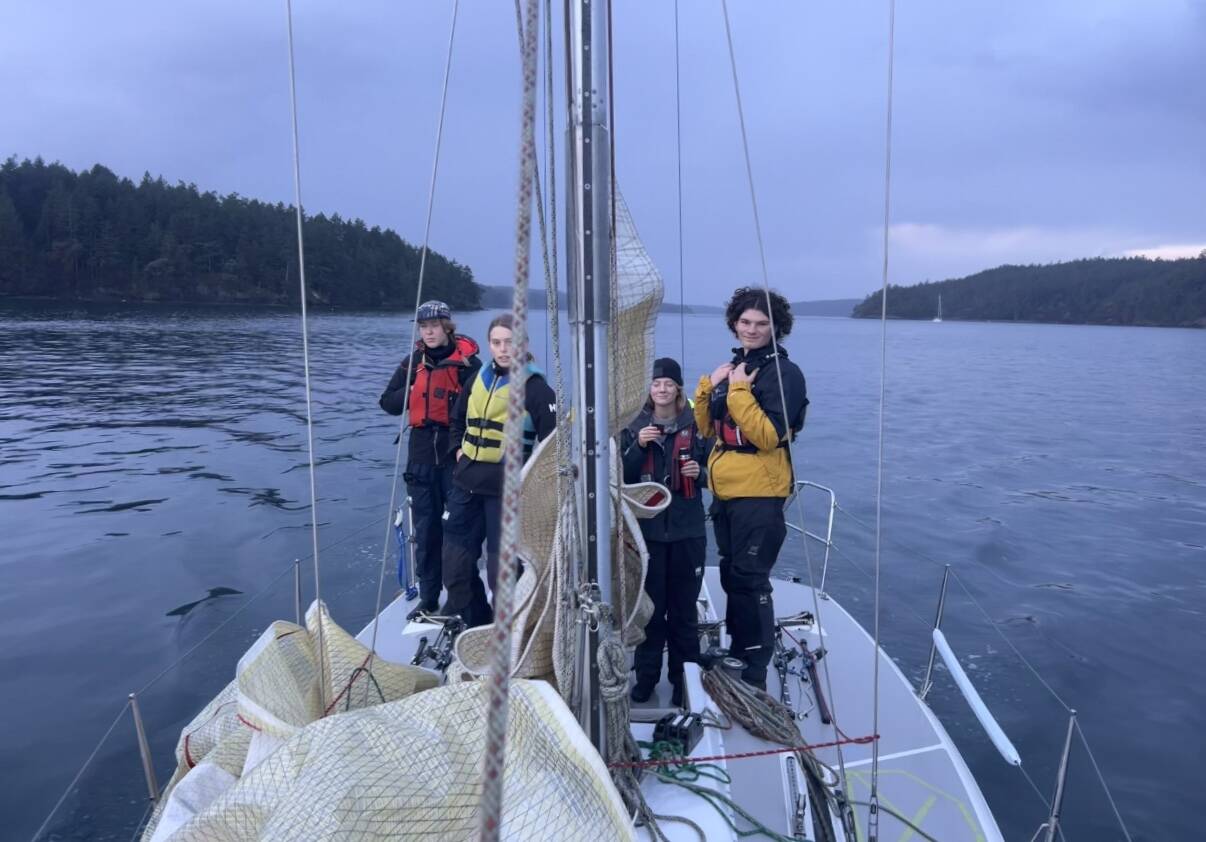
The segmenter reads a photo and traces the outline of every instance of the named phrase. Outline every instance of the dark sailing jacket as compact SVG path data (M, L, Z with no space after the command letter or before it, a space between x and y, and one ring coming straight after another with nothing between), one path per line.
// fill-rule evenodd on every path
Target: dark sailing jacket
M791 492L793 477L790 455L790 442L804 425L808 401L804 376L783 347L774 343L755 350L734 349L733 364L745 363L754 376L750 383L730 383L727 379L713 388L709 376L704 375L698 385L695 398L695 419L703 435L718 438L709 458L709 489L721 500L751 497L788 497ZM726 422L739 428L745 445L739 450L724 444L721 433ZM778 373L781 369L783 384L780 390Z
M542 441L556 430L556 395L540 372L529 364L528 375L525 386L525 408L528 419L524 426L534 430L536 442ZM503 462L476 461L462 455L454 468L453 481L459 487L473 493L497 496L502 494L505 471ZM475 377L462 391L453 410L451 424L451 445L453 453L462 445L466 432L470 397L479 380L487 386L492 385L497 389L509 388L508 371L491 362L476 372Z
M391 415L400 416L407 405L407 382L411 383L410 413L411 417L408 448L408 464L443 464L454 460L456 446L451 442L448 418L459 395L465 392L468 384L481 366L481 361L477 355L479 347L475 341L468 337L458 335L445 345L431 350L419 342L414 353L400 364L378 401L381 408ZM434 418L417 425L413 423L416 410L424 400L416 393L421 385L410 374L411 365L422 366L428 376L438 370L453 368L460 387L457 393L436 399L448 401L446 406L438 407Z
M639 430L654 423L651 410L643 410L620 434L620 449L623 467L624 482L631 483L648 480L665 484L672 491L671 504L654 518L640 520L641 531L647 541L672 542L687 538L706 537L705 518L702 491L707 482L706 469L707 449L705 440L699 436L691 408L687 406L671 424L663 424L665 431L661 438L653 440L643 449L638 440ZM688 499L672 487L678 471L673 472L670 457L675 448L675 438L683 429L690 432L690 444L683 448L701 467L700 476L694 480L694 497ZM651 468L646 477L646 466Z

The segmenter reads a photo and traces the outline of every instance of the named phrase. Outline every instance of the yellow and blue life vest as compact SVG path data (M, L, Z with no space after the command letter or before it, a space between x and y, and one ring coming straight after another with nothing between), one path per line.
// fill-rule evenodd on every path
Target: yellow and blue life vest
M466 428L461 447L463 455L474 461L490 463L501 463L503 456L504 429L506 420L510 381L509 373L499 375L492 364L481 368L470 389L466 417ZM525 411L523 423L524 460L528 458L536 442L536 431L530 415ZM528 377L543 374L535 365L527 364Z

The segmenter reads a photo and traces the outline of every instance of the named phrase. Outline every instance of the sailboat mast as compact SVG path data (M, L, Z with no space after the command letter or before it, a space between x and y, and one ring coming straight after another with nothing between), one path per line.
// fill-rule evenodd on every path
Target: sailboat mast
M573 463L582 468L577 478L581 513L580 533L585 582L597 585L599 602L613 606L609 426L610 386L608 366L609 332L611 316L611 172L608 100L607 4L601 0L566 0L569 44L568 149L570 171L567 224L568 293L572 326L575 384ZM596 670L590 668L582 723L596 745L601 747L604 738ZM592 667L597 649L597 632L587 639L587 654Z

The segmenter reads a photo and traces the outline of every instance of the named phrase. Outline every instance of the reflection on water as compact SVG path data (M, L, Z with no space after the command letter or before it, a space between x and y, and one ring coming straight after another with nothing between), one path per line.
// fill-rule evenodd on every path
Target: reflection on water
M275 581L274 588L141 697L164 779L178 729L231 677L235 659L272 617L292 618L292 560L310 556L310 512L298 319L288 312L157 307L84 308L0 303L0 697L7 728L0 732L0 754L20 762L23 774L0 791L0 809L17 838L31 834L125 699ZM1191 838L1198 822L1174 781L1194 779L1199 741L1181 737L1206 730L1203 524L1206 520L1206 392L1200 387L1206 332L944 322L890 325L883 562L885 641L909 677L920 677L942 564L952 562L988 614L1066 699L1075 704L1131 825L1155 839ZM311 331L323 596L344 625L356 629L372 616L379 564L395 559L386 524L397 426L375 403L403 351L404 319L379 315L319 314ZM841 505L827 587L860 621L870 620L871 533L878 384L878 325L858 320L800 319L789 345L807 375L812 406L793 458L799 474L834 487ZM957 589L946 604L946 632L1042 787L1053 779L1064 714ZM65 807L61 838L103 838L94 828L132 828L145 803L127 722ZM930 699L963 749L1009 838L1030 838L1044 810L1013 770L1003 768L960 699L940 679ZM1066 813L1069 839L1118 838L1083 756L1075 764ZM692 379L720 362L729 343L717 317L687 317L685 373ZM679 354L678 317L659 335L659 354ZM780 565L802 573L804 549L792 538ZM457 317L463 331L479 337L491 313ZM541 352L544 327L537 324L534 345ZM305 599L314 594L306 562Z

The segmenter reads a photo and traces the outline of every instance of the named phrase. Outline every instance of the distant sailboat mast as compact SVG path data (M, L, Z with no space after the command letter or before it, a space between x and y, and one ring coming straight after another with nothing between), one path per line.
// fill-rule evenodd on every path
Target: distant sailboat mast
M943 321L942 312L942 300L941 293L939 293L938 298L938 305L937 314L932 320L933 323L940 323Z

